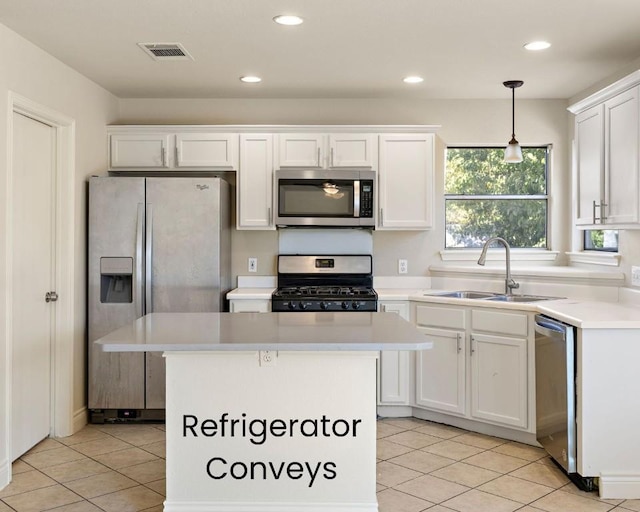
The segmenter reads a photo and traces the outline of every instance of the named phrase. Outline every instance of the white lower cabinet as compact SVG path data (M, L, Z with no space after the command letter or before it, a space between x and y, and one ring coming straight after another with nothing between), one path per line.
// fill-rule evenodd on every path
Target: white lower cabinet
M378 368L378 403L381 405L408 405L410 402L409 390L410 368L410 356L408 351L381 351ZM392 312L398 314L409 322L409 303L405 301L381 301L379 304L379 311L384 312Z
M470 337L471 349L470 365L471 391L471 417L521 428L527 428L528 391L527 386L527 339L497 336L475 333Z
M466 395L465 391L466 381L466 362L465 335L464 331L457 331L419 327L419 330L425 334L433 344L433 349L416 352L416 405L439 411L464 415L466 411Z
M429 305L414 303L413 316L415 324L433 343L433 349L416 352L415 406L426 409L493 424L531 431L529 414L530 404L535 402L531 395L534 391L530 381L529 351L533 344L533 333L527 312L485 308L472 308L439 304Z
M230 312L235 313L241 313L245 312L254 313L266 313L271 311L271 301L267 299L232 299L230 302Z

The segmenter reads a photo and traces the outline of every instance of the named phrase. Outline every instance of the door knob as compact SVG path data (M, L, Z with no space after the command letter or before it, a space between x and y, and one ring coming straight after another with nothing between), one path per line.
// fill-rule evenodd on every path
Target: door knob
M45 300L47 303L50 302L54 302L58 300L58 294L54 291L50 292L47 292L45 295Z

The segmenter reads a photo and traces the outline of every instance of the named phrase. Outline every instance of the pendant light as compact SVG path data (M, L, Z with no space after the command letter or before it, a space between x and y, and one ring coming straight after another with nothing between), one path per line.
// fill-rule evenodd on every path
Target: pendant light
M522 86L524 82L519 80L503 81L504 86L512 90L512 136L505 150L504 157L504 161L508 163L520 163L523 159L521 147L515 137L515 88Z

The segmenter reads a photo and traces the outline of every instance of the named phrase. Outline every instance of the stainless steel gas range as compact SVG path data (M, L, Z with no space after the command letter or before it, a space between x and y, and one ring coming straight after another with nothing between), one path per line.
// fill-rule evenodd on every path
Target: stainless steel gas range
M372 255L278 255L278 287L272 295L272 312L315 311L345 311L356 312L360 311L373 312L377 311L377 295L373 288Z

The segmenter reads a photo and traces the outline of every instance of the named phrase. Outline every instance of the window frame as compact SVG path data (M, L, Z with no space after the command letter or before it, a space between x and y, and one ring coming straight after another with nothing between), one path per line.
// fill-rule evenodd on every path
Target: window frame
M506 194L502 195L496 194L447 194L444 189L444 205L443 212L444 228L443 232L444 238L443 242L444 254L448 251L468 251L479 250L479 247L447 247L447 201L452 200L540 200L545 201L545 247L516 247L511 250L527 253L539 253L543 251L551 253L550 227L551 223L550 194L550 173L552 144L547 144L533 144L521 145L522 149L546 149L544 176L544 194L525 195L513 194ZM446 177L448 156L447 152L451 149L504 149L503 145L484 145L452 144L445 146L444 162L443 187L446 188ZM519 164L509 164L515 166Z

